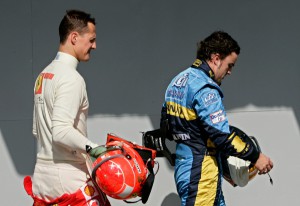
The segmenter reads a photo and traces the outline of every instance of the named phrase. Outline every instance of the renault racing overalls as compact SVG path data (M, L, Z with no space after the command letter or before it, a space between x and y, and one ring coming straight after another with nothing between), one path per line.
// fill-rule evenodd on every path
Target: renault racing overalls
M223 94L218 84L213 80L214 76L213 72L205 61L197 59L192 66L178 74L171 82L168 87L165 94L165 101L162 108L162 121L166 119L168 120L169 133L176 142L175 179L177 190L180 197L182 206L218 206L225 205L221 187L222 168L220 162L220 152L233 156L237 156L242 159L248 160L255 163L258 158L259 153L246 143L233 132L229 130L229 125L225 110L222 102L223 98Z

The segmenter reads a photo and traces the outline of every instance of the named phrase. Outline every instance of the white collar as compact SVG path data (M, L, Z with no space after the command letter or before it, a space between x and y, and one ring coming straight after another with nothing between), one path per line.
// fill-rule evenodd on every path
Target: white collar
M59 51L56 56L54 60L55 61L62 61L68 64L74 68L76 69L79 62L75 57L67 53L61 52Z

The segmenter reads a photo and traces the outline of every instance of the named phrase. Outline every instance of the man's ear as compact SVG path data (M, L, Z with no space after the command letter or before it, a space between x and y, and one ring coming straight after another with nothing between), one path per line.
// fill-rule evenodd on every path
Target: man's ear
M79 35L78 32L73 32L70 34L70 38L72 45L75 45L77 41Z
M219 53L215 53L211 55L211 60L212 64L218 68L219 67L221 63L221 59Z
M211 60L214 65L219 66L220 64L221 59L219 54L217 53L211 55Z

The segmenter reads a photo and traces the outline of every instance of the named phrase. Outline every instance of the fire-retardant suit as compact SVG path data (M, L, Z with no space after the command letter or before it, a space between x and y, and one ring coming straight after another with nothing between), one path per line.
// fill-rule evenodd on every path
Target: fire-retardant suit
M32 181L29 176L24 179L24 185L27 192L34 200L34 205L52 205L57 204L62 206L71 204L75 206L90 205L96 201L102 206L109 206L110 204L106 197L100 191L98 192L91 181L86 165L85 152L86 144L95 149L98 145L90 141L87 137L87 129L86 122L89 103L84 79L77 71L77 66L79 62L74 56L63 52L58 52L55 58L40 74L36 81L34 93L33 135L37 138L39 145L39 150L37 154L37 158Z
M165 101L162 108L162 122L168 119L168 128L169 134L176 142L175 179L178 193L181 199L181 206L216 206L225 205L221 187L222 171L220 160L220 152L229 155L238 157L255 163L259 156L259 152L250 145L243 141L234 131L230 131L229 124L223 104L223 94L219 86L214 80L214 73L205 61L197 59L192 66L181 72L172 80L167 89L165 95Z

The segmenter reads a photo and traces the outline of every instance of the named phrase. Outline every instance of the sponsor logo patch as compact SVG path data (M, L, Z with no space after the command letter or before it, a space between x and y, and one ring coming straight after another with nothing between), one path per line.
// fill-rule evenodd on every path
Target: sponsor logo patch
M136 159L134 158L133 160L137 170L140 175L141 171L141 170L139 165Z
M41 73L37 79L35 86L35 94L41 94L42 92L42 88L43 80L45 79L49 79L51 80L54 76L54 74L50 73Z
M185 87L189 77L189 74L184 74L184 75L178 78L173 84L173 86L175 86L180 88L181 87Z
M83 196L87 201L90 200L96 196L99 195L99 194L93 185L92 181L91 180L89 181L84 185L80 188L80 190Z
M182 140L186 140L191 139L189 134L173 134L172 136L174 140L178 140L181 139Z
M194 120L198 117L197 116L194 110L192 109L187 108L181 105L174 102L167 102L167 113L173 116L175 116L179 117L183 119L186 119L187 121Z
M204 104L206 107L217 102L219 98L218 97L216 93L207 93L206 95L202 97L202 99L204 103Z
M89 196L93 196L95 192L95 190L93 186L87 185L84 189L85 195Z
M184 96L184 92L177 90L173 90L171 89L167 91L167 97L170 97L181 100L181 98L182 100Z
M42 89L43 75L39 75L39 77L37 79L35 87L35 94L41 94L42 93Z
M214 124L216 124L225 120L226 118L223 110L220 110L216 112L211 114L210 115L211 122Z

